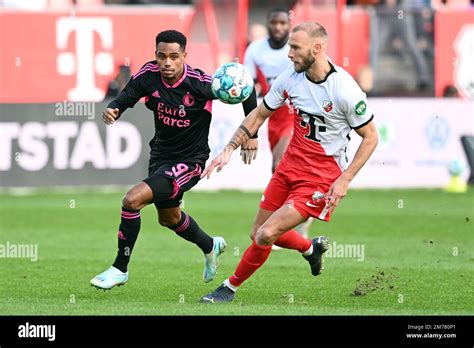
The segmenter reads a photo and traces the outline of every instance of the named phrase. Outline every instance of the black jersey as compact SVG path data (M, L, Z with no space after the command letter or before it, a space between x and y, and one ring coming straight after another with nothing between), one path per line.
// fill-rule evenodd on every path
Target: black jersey
M216 99L211 90L211 76L198 69L194 69L185 63L183 75L172 87L162 79L158 64L154 61L149 61L138 72L134 74L119 96L108 105L109 108L118 108L120 116L128 107L133 107L141 98L145 96L145 104L147 108L154 112L155 136L150 142L150 162L158 161L205 162L209 156L208 136L211 120L212 100ZM243 103L245 116L256 107L256 97L255 92Z

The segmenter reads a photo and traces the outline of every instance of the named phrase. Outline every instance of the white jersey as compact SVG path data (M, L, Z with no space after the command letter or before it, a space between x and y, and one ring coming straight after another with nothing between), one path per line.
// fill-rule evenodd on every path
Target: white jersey
M288 99L290 103L290 109L295 110L294 134L291 140L283 161L291 161L293 165L312 167L311 172L318 172L326 170L320 168L323 161L327 163L328 157L332 157L339 168L335 169L344 171L348 165L348 160L346 155L350 130L362 127L372 120L373 115L367 105L366 96L348 72L330 62L331 70L323 81L310 81L305 72L297 73L293 67L286 70L275 80L269 93L265 96L263 101L266 107L271 110L276 110Z
M274 49L270 46L268 37L253 42L249 45L245 53L244 60L244 64L248 69L254 79L257 79L257 69L259 69L265 77L269 86L270 86L275 79L292 64L291 60L288 57L289 45L285 44L281 49Z

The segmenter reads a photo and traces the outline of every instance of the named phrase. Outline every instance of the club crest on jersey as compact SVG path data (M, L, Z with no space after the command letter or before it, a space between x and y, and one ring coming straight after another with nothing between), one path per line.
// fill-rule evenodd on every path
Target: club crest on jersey
M184 95L182 100L184 105L188 107L190 107L194 105L195 101L194 97L188 93L189 94Z
M331 101L325 100L323 103L323 109L326 111L324 112L329 112L333 109L333 105Z

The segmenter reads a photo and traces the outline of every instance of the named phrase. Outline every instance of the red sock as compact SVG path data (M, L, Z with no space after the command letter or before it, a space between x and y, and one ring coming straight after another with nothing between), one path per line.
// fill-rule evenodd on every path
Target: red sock
M269 255L271 251L271 245L265 246L267 245L259 246L253 241L249 248L245 251L233 275L229 279L230 283L235 286L239 286L255 272L265 262Z
M302 253L308 250L311 246L312 242L300 235L297 231L293 230L289 230L283 234L276 240L274 244L280 247L288 249L293 249L297 250Z

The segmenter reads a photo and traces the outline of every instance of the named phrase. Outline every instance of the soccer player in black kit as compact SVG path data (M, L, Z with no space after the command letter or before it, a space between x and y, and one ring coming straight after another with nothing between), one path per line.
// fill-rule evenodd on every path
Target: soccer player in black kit
M91 279L91 285L101 289L108 289L125 284L128 279L128 265L131 253L140 229L140 210L152 202L157 209L159 223L175 232L180 237L195 244L203 251L205 258L203 281L208 282L214 279L216 273L218 257L225 249L226 245L223 237L211 237L201 229L193 218L179 208L184 193L197 184L209 154L208 137L211 120L212 99L216 99L211 90L211 76L198 69L194 69L185 63L186 51L186 37L180 32L173 30L165 30L156 36L156 60L148 62L133 76L118 97L109 104L103 114L103 121L108 125L113 124L127 108L132 107L144 96L146 108L154 112L155 136L150 142L150 157L148 177L128 191L122 201L121 221L118 233L118 253L112 266L104 272ZM250 139L243 148L242 157L245 163L249 163L256 153L258 145L257 139ZM256 95L254 90L251 96L242 104L246 116L256 107Z

